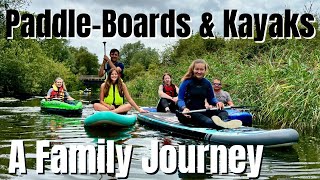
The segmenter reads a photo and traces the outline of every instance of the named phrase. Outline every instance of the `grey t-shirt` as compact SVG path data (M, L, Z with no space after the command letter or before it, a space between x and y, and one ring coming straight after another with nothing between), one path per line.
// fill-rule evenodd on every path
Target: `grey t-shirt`
M226 102L232 101L230 94L226 91L220 90L220 92L216 92L214 91L215 98L217 98L219 102L221 102L225 104L229 104Z
M50 96L52 91L53 91L53 88L50 88L47 94L47 96ZM69 97L70 96L67 91L64 91L64 95L65 97Z

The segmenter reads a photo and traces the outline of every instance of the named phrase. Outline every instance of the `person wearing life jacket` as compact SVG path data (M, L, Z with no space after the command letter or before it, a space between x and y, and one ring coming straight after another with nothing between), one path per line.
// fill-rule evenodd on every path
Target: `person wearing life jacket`
M176 104L178 99L178 93L179 89L176 85L172 84L172 76L168 73L164 73L162 80L163 80L163 84L159 85L158 93L160 97L160 99L157 106L157 111L160 112L175 112L176 108Z
M93 107L97 111L111 111L120 114L124 114L128 112L131 108L132 106L138 111L141 113L144 112L148 112L148 111L141 109L134 101L131 97L125 84L119 75L119 73L116 68L111 68L108 74L107 78L100 88L100 102L98 103L94 103ZM125 104L124 102L124 98L126 98L129 103L130 104Z
M54 83L47 93L46 99L51 99L56 98L62 100L60 101L69 100L74 100L69 94L67 91L65 84L62 78L58 77L59 78L56 78Z
M177 112L176 115L181 123L193 125L203 127L219 129L224 128L239 128L243 123L239 120L233 120L227 121L228 114L224 109L224 104L216 99L213 92L213 88L209 80L204 77L208 70L208 66L206 62L202 59L198 59L193 61L188 70L181 80L182 82L179 88L178 99L177 105L178 105L180 112ZM206 98L211 107L216 106L217 110L206 110L205 103ZM203 112L192 112L192 110L199 110Z

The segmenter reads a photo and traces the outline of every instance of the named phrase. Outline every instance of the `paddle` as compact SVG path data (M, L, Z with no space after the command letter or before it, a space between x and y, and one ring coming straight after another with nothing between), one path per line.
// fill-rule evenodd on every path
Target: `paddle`
M104 46L104 55L106 55L106 42L105 41L103 42Z
M182 111L182 114L188 114L198 112L204 112L214 110L220 110L218 108L214 107L215 108L206 109L192 110L188 112L183 113ZM230 109L233 107L227 106L225 107L223 108L225 109Z
M255 107L253 106L225 106L224 109L237 109L246 110L250 110L250 109L246 107ZM203 112L215 110L219 110L218 108L214 107L215 108L206 109L192 110L186 113L181 113L184 114L188 114L198 112Z

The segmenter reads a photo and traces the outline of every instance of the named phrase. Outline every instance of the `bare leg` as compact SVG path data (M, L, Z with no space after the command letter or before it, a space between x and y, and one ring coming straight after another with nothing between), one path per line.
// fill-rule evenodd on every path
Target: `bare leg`
M109 111L111 110L102 104L100 103L95 103L93 104L94 110L99 111Z
M122 113L126 113L131 110L131 107L133 107L129 104L125 104L121 105L117 108L111 111L119 114Z

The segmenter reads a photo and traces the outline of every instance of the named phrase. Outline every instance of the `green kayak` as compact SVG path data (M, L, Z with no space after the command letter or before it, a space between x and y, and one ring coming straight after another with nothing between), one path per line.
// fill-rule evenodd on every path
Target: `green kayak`
M49 101L45 99L44 98L41 102L40 107L41 107L41 111L46 113L62 115L67 116L78 116L82 114L82 112L83 106L81 101L76 101L78 100L64 102L56 100L51 100Z

